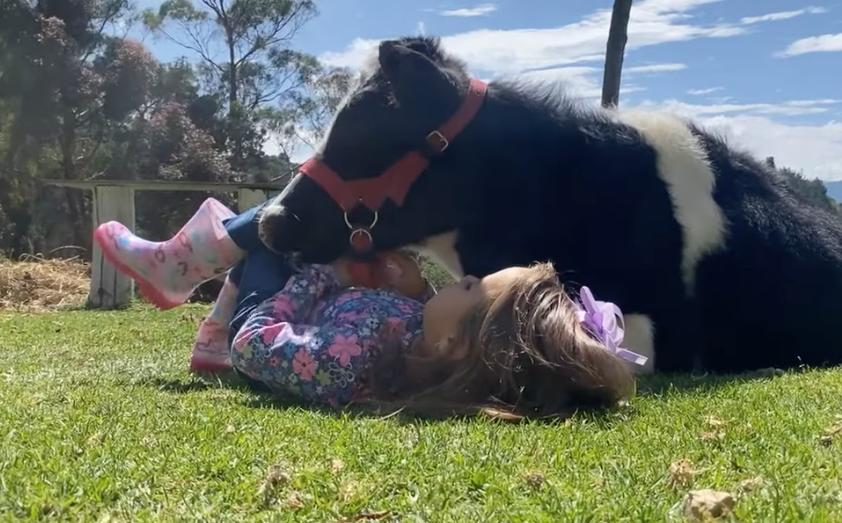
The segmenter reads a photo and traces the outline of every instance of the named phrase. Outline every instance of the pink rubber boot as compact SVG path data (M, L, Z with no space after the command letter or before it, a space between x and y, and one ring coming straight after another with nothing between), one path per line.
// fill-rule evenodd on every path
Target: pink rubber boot
M136 236L127 228L118 222L109 222L101 225L94 231L94 238L102 250L104 257L119 270L135 279L143 296L161 309L169 309L184 303L190 296L198 285L225 272L245 255L245 251L239 248L225 231L222 220L233 217L234 213L212 197L202 204L197 212L172 239L162 242L151 242Z
M191 372L198 373L217 373L229 371L232 367L230 358L229 331L229 325L234 313L238 291L237 286L227 277L211 312L200 324L195 342L192 350L189 367Z

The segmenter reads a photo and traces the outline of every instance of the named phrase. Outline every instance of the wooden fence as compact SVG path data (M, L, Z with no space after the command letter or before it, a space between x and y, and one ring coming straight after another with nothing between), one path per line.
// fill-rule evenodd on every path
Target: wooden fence
M92 215L94 228L101 224L112 220L121 222L134 232L136 226L135 217L135 200L134 196L136 191L199 191L229 193L237 193L239 211L243 211L265 201L271 193L278 192L281 188L274 184L196 182L178 181L104 180L76 181L65 180L44 180L47 184L61 187L92 191L93 197ZM105 260L97 244L93 241L91 287L87 305L93 308L112 309L124 307L129 304L133 295L133 281L121 273L111 264Z

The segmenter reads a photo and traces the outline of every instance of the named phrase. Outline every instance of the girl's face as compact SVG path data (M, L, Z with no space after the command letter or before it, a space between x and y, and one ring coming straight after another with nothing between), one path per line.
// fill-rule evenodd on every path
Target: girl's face
M465 351L467 347L453 347L451 343L459 333L460 327L474 309L485 301L494 299L506 289L528 273L529 269L521 267L511 267L497 272L480 279L473 276L465 276L461 281L441 289L438 294L428 301L424 309L423 328L424 345L432 350ZM451 352L455 358L462 355Z

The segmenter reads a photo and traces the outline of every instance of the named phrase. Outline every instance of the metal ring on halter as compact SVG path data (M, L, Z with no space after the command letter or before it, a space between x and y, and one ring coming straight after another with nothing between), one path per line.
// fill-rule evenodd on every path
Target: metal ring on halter
M378 211L373 211L373 219L370 225L366 227L361 227L357 225L353 225L350 221L347 210L344 213L344 220L346 224L349 229L361 229L359 228L372 229L377 224L379 217Z
M373 245L373 237L371 233L368 229L364 228L357 228L351 231L349 238L349 242L353 247L354 243L354 239L357 235L362 234L368 237L369 243Z

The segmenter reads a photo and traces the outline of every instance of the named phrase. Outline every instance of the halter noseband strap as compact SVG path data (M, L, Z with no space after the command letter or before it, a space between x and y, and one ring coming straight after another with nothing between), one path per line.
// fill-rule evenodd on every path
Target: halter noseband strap
M319 185L337 204L344 211L346 223L351 230L350 241L353 248L358 252L369 250L373 244L371 231L378 219L378 212L386 199L390 199L398 206L402 205L412 185L429 166L430 158L418 151L411 151L394 163L377 177L347 181L342 179L336 172L315 156L304 163L299 170ZM449 147L450 143L472 120L478 112L484 100L488 85L478 79L472 79L466 96L459 108L446 122L426 136L425 141L428 148L433 154L441 154ZM348 213L359 205L365 206L374 213L372 223L366 226L353 225L348 219Z

